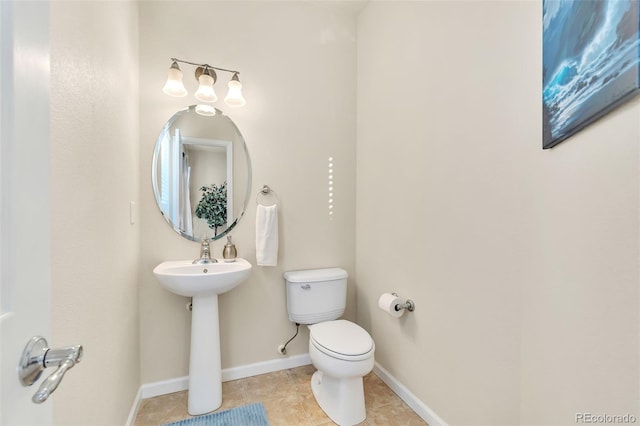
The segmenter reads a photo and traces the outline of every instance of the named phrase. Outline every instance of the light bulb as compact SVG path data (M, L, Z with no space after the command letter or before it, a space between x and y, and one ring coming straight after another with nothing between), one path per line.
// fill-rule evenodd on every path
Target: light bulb
M196 113L197 113L204 116L213 116L217 113L214 107L210 105L198 104L195 109Z
M176 97L183 97L187 95L187 91L184 86L182 80L182 72L179 67L176 61L174 61L171 66L168 72L168 77L166 82L162 90L165 94Z
M205 102L213 103L218 99L213 88L214 80L212 76L206 73L206 71L200 75L198 79L199 83L199 87L194 95L196 99Z
M227 95L224 100L229 106L236 107L240 107L245 105L246 103L241 91L242 85L239 80L237 72L236 74L235 72L232 78L228 84L229 89Z

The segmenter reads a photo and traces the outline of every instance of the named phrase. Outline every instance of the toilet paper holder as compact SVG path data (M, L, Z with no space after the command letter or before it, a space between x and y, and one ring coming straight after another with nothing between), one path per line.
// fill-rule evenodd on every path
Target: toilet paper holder
M405 303L401 304L396 304L394 308L396 311L400 311L405 309L409 311L409 312L413 312L415 309L415 304L412 300L408 299L406 299ZM395 297L399 297L397 293L392 293Z

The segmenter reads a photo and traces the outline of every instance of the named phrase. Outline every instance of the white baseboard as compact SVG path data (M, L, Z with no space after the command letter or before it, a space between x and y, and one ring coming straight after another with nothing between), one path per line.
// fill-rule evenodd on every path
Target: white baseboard
M177 378L140 385L140 390L141 398L144 399L162 395L164 395L181 391L188 389L188 376L185 376Z
M222 370L222 381L224 382L268 373L311 364L311 360L309 354L305 354L288 357L284 357L237 367L234 367Z
M142 394L141 389L139 389L135 397L134 402L131 408L129 415L125 424L127 426L132 426L134 425L136 416L142 399Z
M375 362L373 372L392 390L419 416L429 424L429 426L448 426L446 422L441 418L430 408L426 405L377 362Z
M294 356L279 358L270 360L222 370L222 381L225 382L272 372L311 364L309 353ZM142 399L183 391L188 389L188 376L178 378L145 384L141 386L137 394L127 421L126 426L133 426L139 406Z

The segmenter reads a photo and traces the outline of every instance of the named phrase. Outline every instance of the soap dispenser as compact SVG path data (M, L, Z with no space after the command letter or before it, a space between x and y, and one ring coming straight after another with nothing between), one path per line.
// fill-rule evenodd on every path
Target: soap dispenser
M227 235L227 242L223 250L223 257L226 263L227 262L234 262L236 259L237 255L237 251L235 246L231 240L231 235Z

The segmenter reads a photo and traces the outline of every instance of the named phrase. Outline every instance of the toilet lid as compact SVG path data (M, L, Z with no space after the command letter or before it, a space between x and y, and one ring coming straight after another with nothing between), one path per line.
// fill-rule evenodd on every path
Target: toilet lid
M356 356L365 354L369 352L373 349L373 341L368 332L356 324L345 320L337 320L319 323L314 325L310 328L310 337L319 345L330 351L341 355L350 356Z

